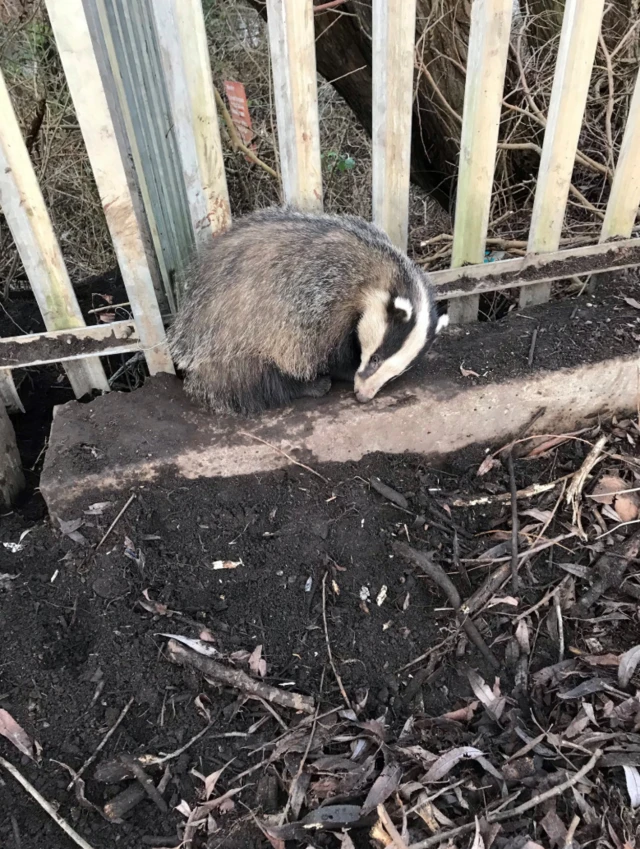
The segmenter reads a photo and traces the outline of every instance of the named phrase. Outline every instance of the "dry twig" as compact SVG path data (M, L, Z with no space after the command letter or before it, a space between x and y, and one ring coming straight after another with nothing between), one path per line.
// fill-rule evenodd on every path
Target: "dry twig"
M91 756L84 762L67 787L67 792L71 791L77 781L91 764L95 761L98 755L123 721L134 702L134 697L131 697L122 710L115 723L106 733Z
M196 668L215 683L233 687L249 695L258 696L287 708L310 714L315 712L314 700L310 697L293 692L283 690L256 680L240 670L228 668L209 657L202 655L183 646L174 640L168 640L167 649L170 660L177 664Z

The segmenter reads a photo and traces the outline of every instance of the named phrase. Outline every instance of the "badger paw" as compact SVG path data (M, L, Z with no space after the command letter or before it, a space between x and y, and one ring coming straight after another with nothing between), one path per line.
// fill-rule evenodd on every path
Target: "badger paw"
M322 397L328 393L332 384L331 378L327 376L323 376L312 382L307 383L302 387L301 396L304 397L318 398Z

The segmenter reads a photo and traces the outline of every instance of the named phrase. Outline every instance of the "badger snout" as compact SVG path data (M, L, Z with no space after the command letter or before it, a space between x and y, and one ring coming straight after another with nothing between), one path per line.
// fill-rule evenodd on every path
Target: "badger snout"
M373 399L374 395L364 393L364 392L356 390L355 393L356 400L360 403L368 403Z

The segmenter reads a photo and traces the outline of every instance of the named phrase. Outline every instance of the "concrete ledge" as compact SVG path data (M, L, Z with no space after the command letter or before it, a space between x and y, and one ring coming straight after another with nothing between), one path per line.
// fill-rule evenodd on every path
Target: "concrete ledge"
M133 393L113 393L86 404L71 402L56 409L40 487L51 513L69 519L77 501L96 491L118 489L147 482L169 471L187 479L225 477L271 471L290 463L281 451L314 467L326 462L356 461L371 452L418 452L430 456L443 455L475 443L499 444L528 424L535 414L543 410L531 432L540 433L570 430L599 416L636 410L640 363L634 338L640 328L638 310L622 306L619 288L613 315L603 319L605 343L621 354L584 365L573 364L594 359L596 327L585 328L584 317L576 316L575 302L542 307L508 321L458 330L440 341L432 356L421 368L409 373L368 405L358 405L349 389L338 389L319 401L307 400L255 420L215 417L189 403L177 378L165 375L148 380L143 388ZM527 367L533 327L540 328L533 369ZM592 322L595 310L585 303L580 307ZM570 364L553 369L555 362Z

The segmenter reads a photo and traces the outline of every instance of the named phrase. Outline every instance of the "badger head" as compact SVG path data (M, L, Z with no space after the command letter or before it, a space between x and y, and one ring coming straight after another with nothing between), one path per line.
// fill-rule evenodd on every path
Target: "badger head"
M358 402L367 402L373 399L383 386L406 371L433 343L437 335L448 323L448 315L438 316L432 295L427 283L417 274L412 276L411 285L398 290L376 290L368 292L364 308L357 326L357 333L361 351L361 362L355 377L354 390Z

